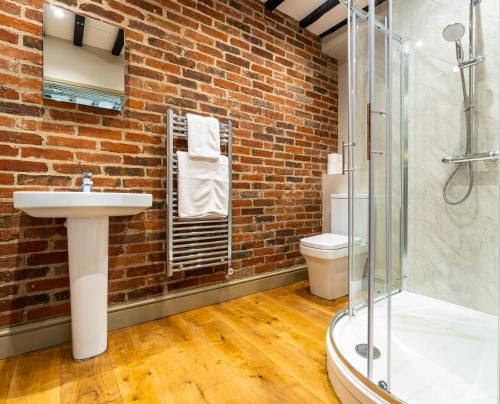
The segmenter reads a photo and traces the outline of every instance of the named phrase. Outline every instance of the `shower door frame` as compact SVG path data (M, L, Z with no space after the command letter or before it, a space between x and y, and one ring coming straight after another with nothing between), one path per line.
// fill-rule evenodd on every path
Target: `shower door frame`
M382 25L375 17L376 1L369 0L370 7L368 13L352 5L354 0L343 2L348 7L348 21L349 41L348 45L349 115L349 139L347 143L349 160L348 174L349 200L349 306L346 313L350 316L356 315L357 311L368 306L368 315L367 334L368 352L366 376L372 383L373 359L373 344L374 324L373 315L375 302L387 299L387 383L390 388L391 308L391 296L406 288L408 276L407 259L408 241L408 135L409 123L408 119L409 63L409 43L392 31L392 0L389 0L389 16ZM353 219L355 191L354 186L355 169L354 164L354 147L356 147L356 72L356 18L364 19L368 27L368 38L369 60L368 64L369 92L367 114L367 151L369 163L369 210L369 246L368 300L355 305L352 285L354 269L354 228ZM374 135L372 112L370 106L374 98L375 37L381 31L385 39L384 62L384 83L386 91L386 136L391 142L386 141L385 155L386 161L385 195L386 211L385 223L386 229L386 293L382 296L375 298L375 252L376 248L375 225L374 165L372 159L370 133ZM399 49L400 84L399 88L400 122L399 128L400 150L400 166L399 257L400 278L398 287L393 289L391 277L392 277L392 238L391 233L393 216L392 211L392 162L393 156L392 145L392 108L392 61L392 41L398 42Z
M394 293L407 289L408 273L407 259L408 255L408 166L409 100L409 42L397 34L393 32L393 39L400 45L400 70L402 86L400 93L401 116L400 121L400 148L399 152L401 157L400 164L401 169L400 184L401 195L400 210L400 262L401 274L400 287L392 292ZM344 145L348 150L348 182L349 210L348 220L349 228L348 247L349 265L348 272L349 278L348 313L350 317L367 306L367 302L357 303L353 302L352 284L354 268L352 258L354 254L353 248L354 244L353 217L354 205L354 178L356 170L354 166L355 128L355 120L356 110L354 100L354 92L356 88L355 78L353 74L356 42L355 23L357 17L367 21L369 14L355 6L350 8L347 4L355 0L345 0L345 4L349 11L348 22L349 37L348 42L348 70L349 92L348 143ZM376 29L383 31L385 26L376 23ZM379 296L375 301L384 298Z

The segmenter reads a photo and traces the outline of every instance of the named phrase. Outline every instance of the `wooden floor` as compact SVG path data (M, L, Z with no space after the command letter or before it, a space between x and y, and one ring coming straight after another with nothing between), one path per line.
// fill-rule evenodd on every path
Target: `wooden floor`
M0 361L0 403L110 403L133 402L156 403L300 403L339 402L329 383L326 371L325 333L333 314L346 305L346 299L330 302L311 296L305 281L292 285L111 332L107 352L90 360L74 362L71 355L71 345L67 344Z

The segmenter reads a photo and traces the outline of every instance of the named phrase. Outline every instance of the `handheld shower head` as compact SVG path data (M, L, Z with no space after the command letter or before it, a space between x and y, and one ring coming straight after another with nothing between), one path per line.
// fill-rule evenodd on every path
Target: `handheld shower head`
M463 24L459 23L453 23L455 24L450 24L445 27L442 33L444 39L449 42L455 42L460 41L460 39L464 36L465 32L465 28Z
M465 28L463 24L459 23L453 23L455 24L450 24L445 27L442 33L443 37L446 41L455 43L457 60L460 62L463 61L463 49L460 40L465 34Z

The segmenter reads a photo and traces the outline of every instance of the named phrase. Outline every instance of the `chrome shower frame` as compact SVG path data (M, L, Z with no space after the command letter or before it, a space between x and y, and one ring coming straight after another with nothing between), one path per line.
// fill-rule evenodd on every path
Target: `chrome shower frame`
M371 380L373 376L374 312L374 303L383 299L387 302L388 318L390 318L392 295L401 291L406 285L408 276L407 263L408 193L408 129L409 125L408 114L408 95L409 43L392 30L392 1L389 1L389 17L382 22L374 18L374 14L356 7L353 0L340 0L348 8L349 96L349 141L345 145L348 155L348 168L344 171L348 172L349 202L349 303L347 314L354 317L359 310L367 307L368 313L367 335L368 351L366 376ZM393 43L398 44L401 87L398 101L401 106L400 126L397 135L400 139L400 163L401 169L400 178L396 179L401 185L400 212L393 212L391 195L393 191L392 166L392 142L387 143L384 151L372 151L369 133L389 139L393 139L392 126L392 91L386 91L385 102L386 112L368 109L367 114L369 129L367 143L367 157L369 168L369 192L370 228L368 244L369 254L368 287L368 300L358 303L353 293L352 284L354 269L354 224L353 220L355 189L355 165L354 150L358 147L364 148L364 145L355 143L359 123L353 118L359 113L354 102L356 79L353 73L356 69L356 19L366 22L370 30L369 52L370 56L370 99L374 99L374 84L373 69L375 53L373 40L376 32L385 38L384 67L384 84L392 90L392 81ZM389 174L385 180L385 205L386 223L380 225L385 226L386 233L392 238L392 229L393 213L397 214L400 220L399 232L400 240L400 283L393 288L392 281L392 242L385 246L386 267L385 272L385 285L386 293L382 296L375 296L375 257L376 251L375 218L375 201L374 176L375 168L373 157L386 155L385 167ZM376 135L373 124L375 116L383 117L387 120L385 132ZM387 384L390 389L390 371L387 372ZM389 352L386 359L389 365L391 360ZM387 326L391 328L390 319ZM370 4L375 8L375 3Z

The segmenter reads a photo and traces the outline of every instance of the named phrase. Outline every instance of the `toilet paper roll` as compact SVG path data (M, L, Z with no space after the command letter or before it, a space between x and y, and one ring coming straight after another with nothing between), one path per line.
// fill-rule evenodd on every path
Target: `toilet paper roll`
M327 174L342 174L342 155L338 153L333 153L328 155L328 159Z

